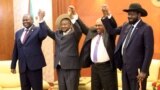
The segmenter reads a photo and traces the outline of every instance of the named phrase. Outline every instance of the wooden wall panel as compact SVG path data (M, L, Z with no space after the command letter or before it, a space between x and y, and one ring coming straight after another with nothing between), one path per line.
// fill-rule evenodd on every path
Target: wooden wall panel
M13 19L14 21L13 16L13 0L0 0L0 60L4 60L11 59L12 49L13 49L14 33L14 28Z
M67 8L69 4L70 6L71 0L53 0L52 4L53 2L52 6L53 4L52 9L53 7L52 11L53 9L53 22L54 26L53 24L54 31L56 29L55 22L58 16L67 12Z

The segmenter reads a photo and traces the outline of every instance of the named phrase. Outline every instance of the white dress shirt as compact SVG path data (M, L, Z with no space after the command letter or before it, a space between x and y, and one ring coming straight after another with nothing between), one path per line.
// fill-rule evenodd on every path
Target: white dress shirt
M25 28L24 29L24 30L21 36L21 41L23 44L23 40L26 32L27 32L27 35L31 29L33 26L33 24L29 29Z
M93 60L94 51L98 37L99 37L99 34L95 36L91 41L91 55L90 53L91 57L90 55L92 62L97 63L100 63L105 62L110 60L108 53L106 50L105 46L104 45L103 38L101 35L100 40L97 51L97 61L95 62Z
M68 35L71 31L71 29L67 30L69 31L63 32L63 36Z

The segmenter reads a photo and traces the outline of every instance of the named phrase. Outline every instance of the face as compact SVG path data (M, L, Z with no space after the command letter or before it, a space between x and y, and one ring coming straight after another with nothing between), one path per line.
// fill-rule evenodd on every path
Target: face
M129 11L128 14L128 20L130 24L135 24L140 18L140 13L139 13L135 11Z
M97 18L96 25L96 29L98 33L103 33L104 31L104 27L102 22L100 18L98 20Z
M68 31L71 27L71 21L68 19L62 19L61 24L61 30L64 32Z
M31 16L29 15L24 15L23 18L23 26L28 29L29 28L32 26L33 22L33 20Z

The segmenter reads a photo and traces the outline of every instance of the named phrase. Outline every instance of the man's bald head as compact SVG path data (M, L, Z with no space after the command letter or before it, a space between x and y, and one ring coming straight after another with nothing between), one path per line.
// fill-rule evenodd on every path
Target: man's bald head
M96 28L98 33L103 33L105 29L101 20L101 18L98 18L96 21Z

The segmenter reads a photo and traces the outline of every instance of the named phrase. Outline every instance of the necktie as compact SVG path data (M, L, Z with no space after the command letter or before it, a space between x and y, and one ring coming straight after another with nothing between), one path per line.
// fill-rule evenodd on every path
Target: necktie
M134 26L131 26L126 37L126 40L124 44L123 51L125 52L126 49L128 45L132 35L131 33L132 33Z
M23 37L22 44L24 44L27 38L29 31L30 30L25 30L24 39Z
M100 41L101 35L99 35L97 39L96 43L93 54L93 62L97 62L97 56L98 46Z

